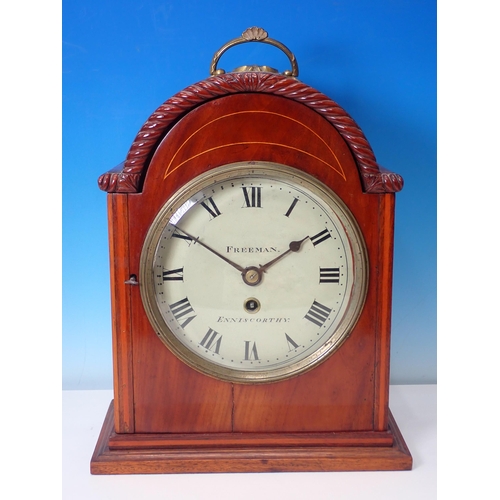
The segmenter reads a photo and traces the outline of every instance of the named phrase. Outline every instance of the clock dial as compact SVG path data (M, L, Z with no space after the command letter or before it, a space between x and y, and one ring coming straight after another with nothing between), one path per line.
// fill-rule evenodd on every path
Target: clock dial
M147 314L160 338L179 357L198 370L223 379L241 382L269 382L295 375L310 368L337 349L349 334L360 313L366 292L367 271L365 246L354 219L336 195L310 177L283 165L253 162L234 164L214 169L190 182L167 202L154 221L146 239L141 260L141 293Z

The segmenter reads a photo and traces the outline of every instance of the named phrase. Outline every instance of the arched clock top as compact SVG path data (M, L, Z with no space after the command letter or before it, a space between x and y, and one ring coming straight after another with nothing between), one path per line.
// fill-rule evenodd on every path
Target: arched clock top
M274 73L246 71L213 76L186 88L169 99L152 114L139 131L128 153L125 161L113 169L100 176L98 183L101 190L108 192L133 193L140 192L149 161L161 141L171 127L183 116L203 103L232 94L251 93L263 93L283 97L300 103L317 112L333 125L349 147L355 159L364 191L368 193L387 193L400 191L404 185L402 177L379 166L371 147L361 129L344 109L323 94L294 78Z

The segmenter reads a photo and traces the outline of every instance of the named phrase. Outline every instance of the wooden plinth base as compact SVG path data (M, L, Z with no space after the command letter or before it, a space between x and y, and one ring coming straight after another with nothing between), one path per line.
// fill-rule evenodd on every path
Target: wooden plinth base
M174 436L149 444L125 445L114 432L114 407L111 401L91 462L91 474L109 474L201 473L218 472L277 472L336 471L410 470L412 466L412 457L391 413L389 417L389 430L386 435L367 446L354 446L346 442L342 442L342 438L319 441L318 435L307 435L303 438L290 438L277 445L262 435L256 436L256 441L252 444L252 435L244 438L240 443L223 439L214 439L212 443L195 436L191 445L185 435L178 439ZM387 444L387 436L391 437L392 445ZM170 441L168 445L163 445L161 441Z

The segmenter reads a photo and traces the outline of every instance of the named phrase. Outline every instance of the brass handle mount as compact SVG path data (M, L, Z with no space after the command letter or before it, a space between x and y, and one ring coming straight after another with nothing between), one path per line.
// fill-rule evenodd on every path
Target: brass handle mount
M250 27L244 31L240 37L231 40L224 45L215 53L210 66L210 72L211 76L224 74L225 70L221 69L217 69L217 65L222 55L230 48L240 44L251 42L258 42L270 44L282 50L287 56L291 64L291 70L285 70L282 74L286 76L294 77L298 77L298 65L294 54L282 43L269 37L267 32L263 29L258 27ZM278 72L266 66L242 66L234 71L265 71Z

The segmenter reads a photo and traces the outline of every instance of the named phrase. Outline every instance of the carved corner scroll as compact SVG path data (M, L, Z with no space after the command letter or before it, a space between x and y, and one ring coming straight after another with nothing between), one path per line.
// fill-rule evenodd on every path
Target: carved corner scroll
M360 128L344 109L323 94L295 79L274 73L254 72L241 72L214 76L186 88L169 99L154 112L139 131L128 153L126 160L116 168L102 175L98 181L99 187L106 192L139 193L147 167L147 164L157 146L173 124L181 117L199 105L210 100L232 94L247 92L259 92L277 95L302 103L325 117L336 129L347 143L357 163L364 191L370 193L384 193L401 191L404 182L401 176L381 168L377 163L372 149Z
M121 163L109 171L99 177L98 184L100 189L109 193L115 192L128 193L135 193L140 191L140 181L142 172L137 172L137 168L130 168L125 166L126 162L121 162Z

